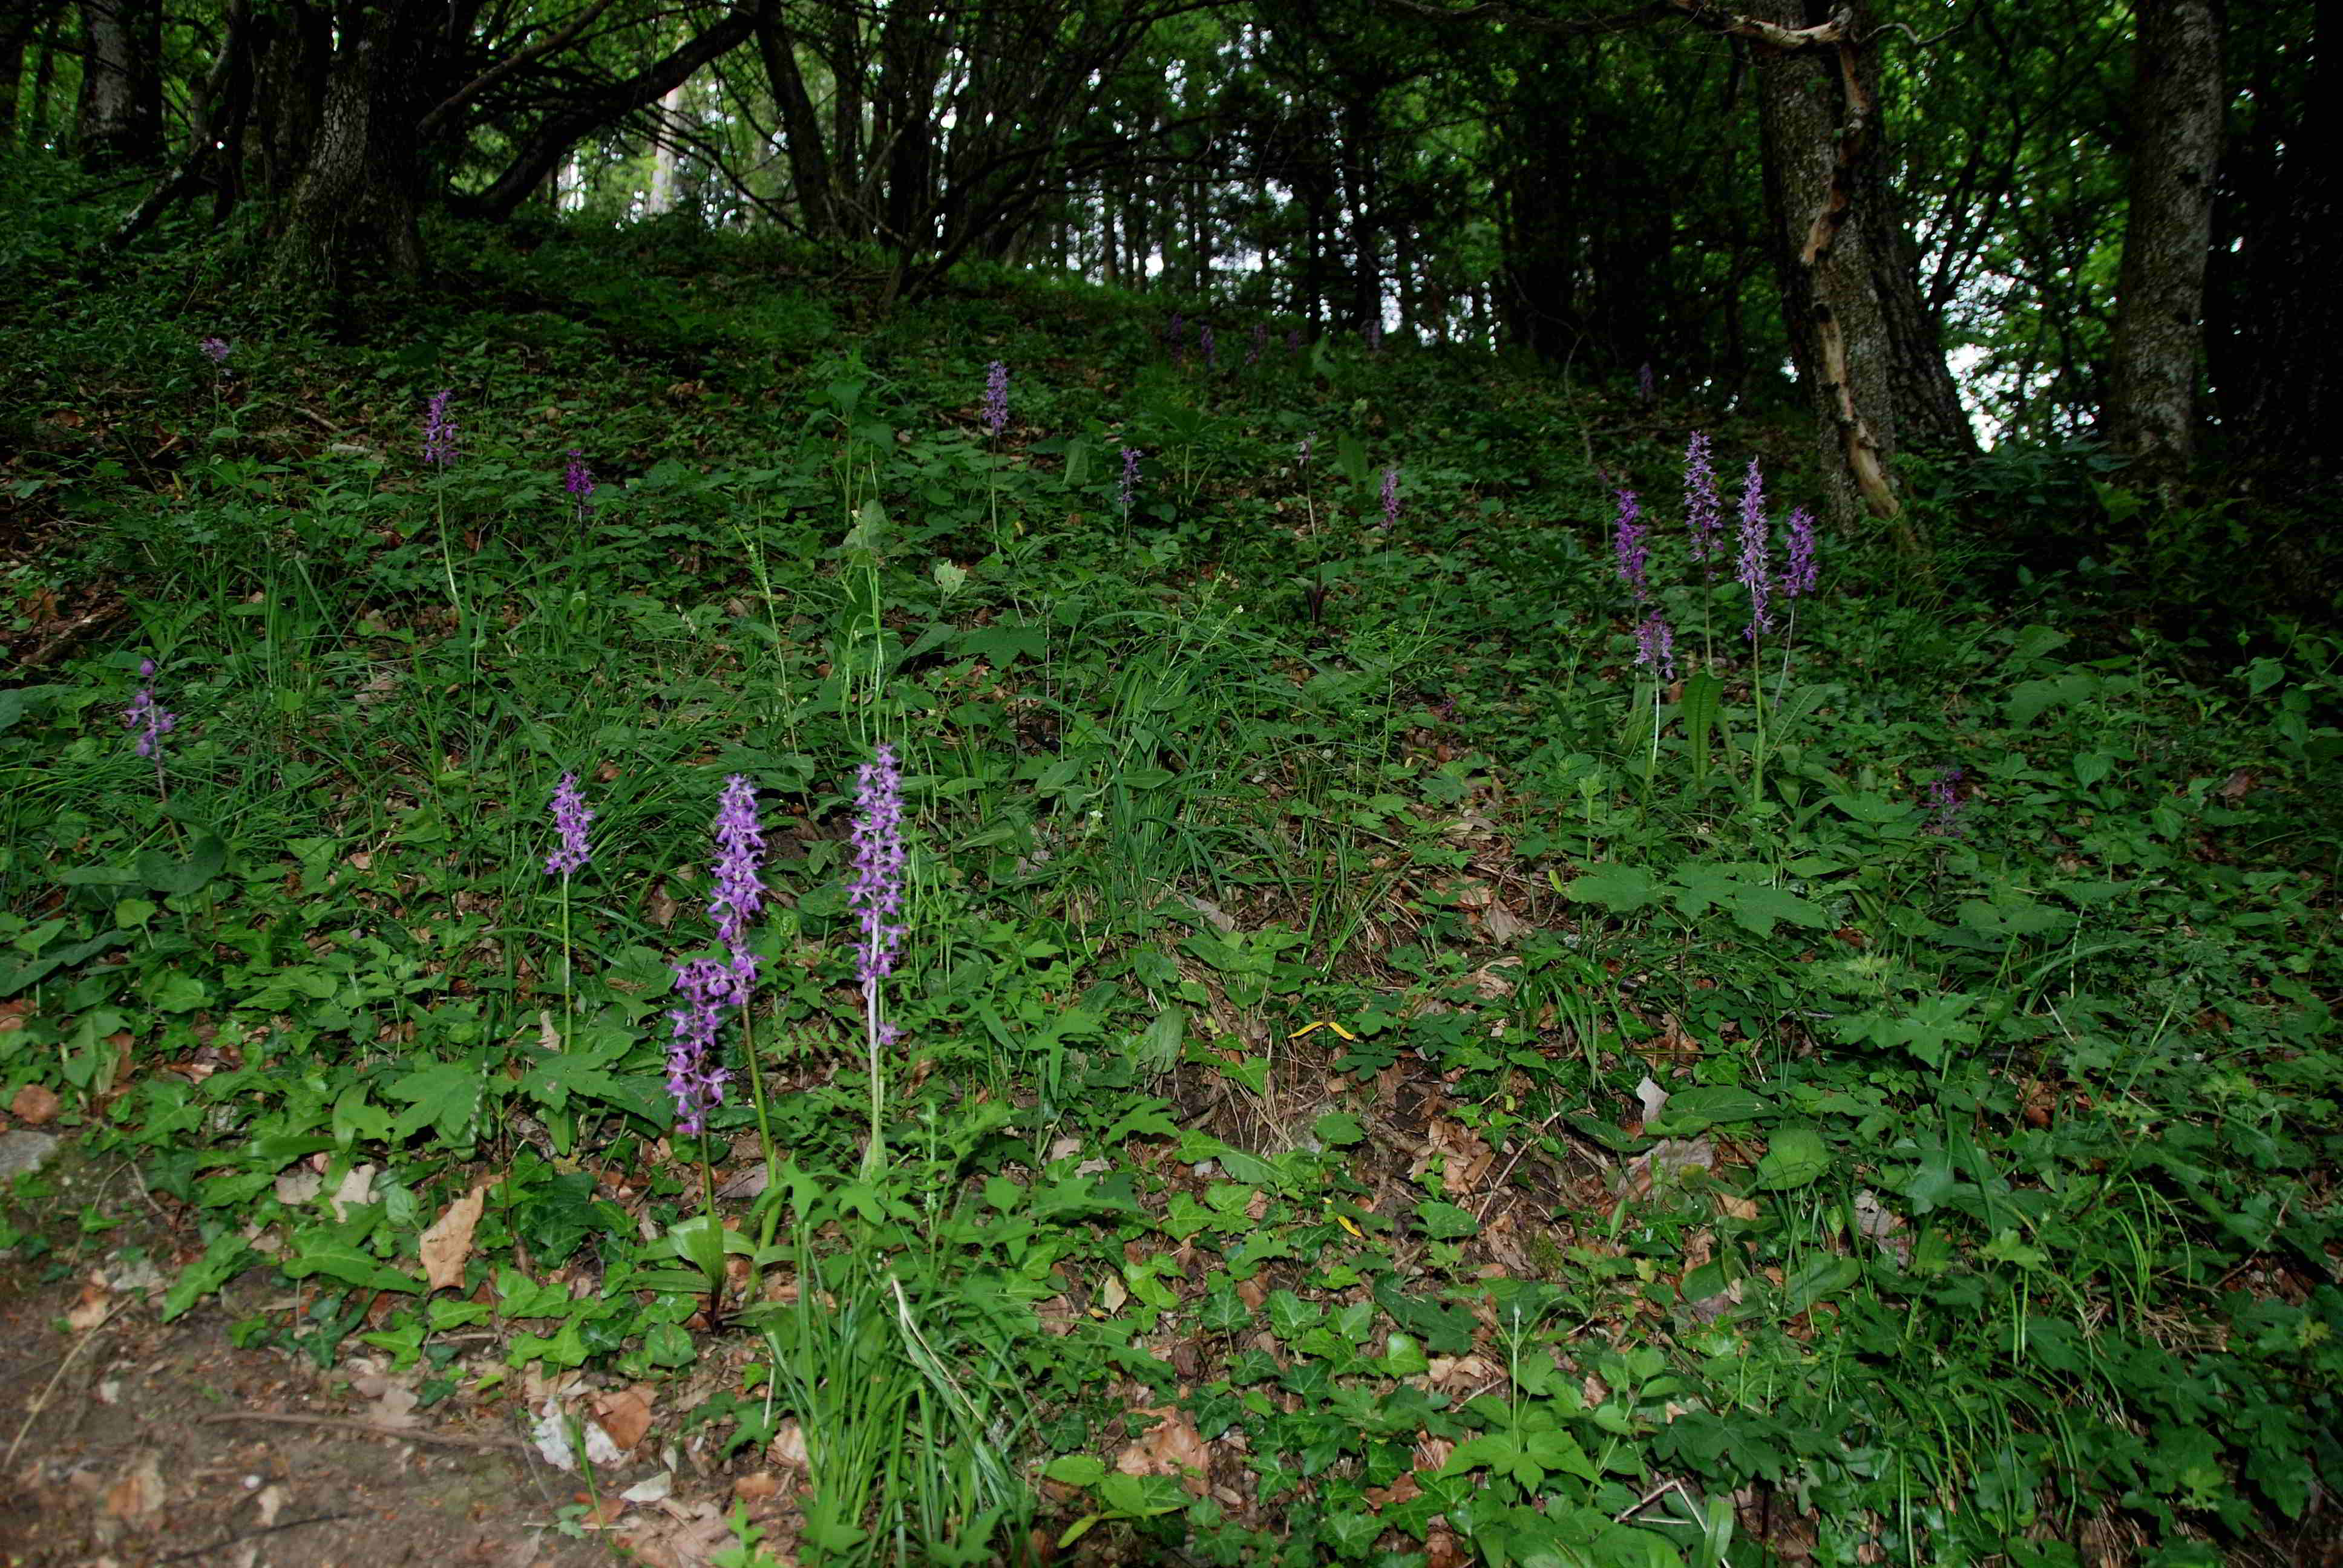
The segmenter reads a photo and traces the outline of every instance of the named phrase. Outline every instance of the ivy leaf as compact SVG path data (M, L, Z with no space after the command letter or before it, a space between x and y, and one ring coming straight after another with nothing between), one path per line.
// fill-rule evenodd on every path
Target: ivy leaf
M1280 1289L1270 1295L1265 1305L1271 1330L1282 1342L1292 1344L1322 1318L1324 1310L1322 1304L1304 1302L1292 1290Z
M166 1293L159 1317L166 1322L184 1313L239 1272L253 1252L239 1231L228 1231L214 1238L202 1256L188 1265Z
M284 1273L296 1279L319 1273L342 1282L371 1290L417 1293L426 1290L426 1282L384 1264L357 1243L330 1234L300 1231L292 1240L292 1254L279 1261Z

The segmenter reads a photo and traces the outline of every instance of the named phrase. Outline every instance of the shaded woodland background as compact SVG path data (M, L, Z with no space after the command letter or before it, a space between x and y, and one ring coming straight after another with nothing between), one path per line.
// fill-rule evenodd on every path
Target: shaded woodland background
M85 175L62 199L121 203L118 249L166 222L217 225L277 295L333 303L371 280L430 276L429 219L441 213L523 226L554 213L772 231L884 277L883 300L920 296L964 259L1056 268L1293 322L1521 349L1589 378L1640 377L1727 409L1802 399L1836 521L1902 522L1912 460L1964 469L1996 445L1983 489L2077 500L2066 527L2100 552L2154 542L2157 518L2235 499L2315 505L2333 478L2338 61L2343 11L2333 0L2227 8L2217 0L1973 0L1966 4L1488 4L1051 0L877 5L629 0L27 0L0 36L0 126L25 159L72 157ZM2323 607L2335 587L2316 528L2287 530L2257 588ZM2198 518L2165 553L2218 548Z

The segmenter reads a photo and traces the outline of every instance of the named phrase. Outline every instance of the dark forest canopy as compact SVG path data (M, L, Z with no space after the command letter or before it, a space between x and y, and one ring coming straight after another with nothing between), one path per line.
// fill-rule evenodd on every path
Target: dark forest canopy
M2217 0L1779 0L1443 5L1439 0L1313 0L1272 5L1172 0L1005 0L859 5L789 0L32 0L0 32L0 122L23 156L72 156L128 201L117 247L191 213L257 238L277 285L329 297L369 274L427 275L422 218L434 208L503 222L532 210L616 223L669 213L708 226L778 229L884 272L888 297L916 296L963 258L1071 269L1111 282L1282 314L1300 323L1526 349L1590 377L1638 376L1730 403L1800 385L1841 518L1898 517L1902 453L1965 459L1976 436L2103 440L2133 462L2141 493L2171 492L2206 457L2265 490L2315 490L2331 477L2335 81L2343 14L2336 0L2225 9Z

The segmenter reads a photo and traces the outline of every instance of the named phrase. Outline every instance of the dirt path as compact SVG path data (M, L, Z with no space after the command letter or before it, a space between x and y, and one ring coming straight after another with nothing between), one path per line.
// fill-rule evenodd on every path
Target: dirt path
M628 1507L613 1495L661 1467L655 1455L598 1475L602 1514L591 1513L585 1476L550 1465L528 1439L518 1377L507 1399L484 1402L452 1397L416 1409L411 1378L383 1377L353 1334L321 1366L301 1348L235 1344L232 1324L296 1321L306 1304L283 1278L255 1270L191 1312L165 1324L159 1308L185 1242L142 1197L127 1168L92 1165L61 1144L35 1180L35 1197L6 1205L9 1224L38 1239L0 1256L0 1568L144 1568L173 1563L208 1568L582 1568L626 1561L687 1565L731 1538L718 1518L720 1480L692 1480L709 1500ZM619 1533L590 1529L594 1518L632 1529L639 1557L619 1551Z

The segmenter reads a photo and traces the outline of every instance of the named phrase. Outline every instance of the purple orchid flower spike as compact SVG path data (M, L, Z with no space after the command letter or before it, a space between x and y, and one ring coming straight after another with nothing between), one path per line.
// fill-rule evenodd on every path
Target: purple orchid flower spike
M1690 555L1694 560L1703 563L1705 579L1713 583L1716 576L1715 564L1720 553L1721 502L1710 455L1710 439L1704 432L1694 432L1688 442L1684 468L1684 513L1690 538Z
M455 462L458 450L458 431L448 412L452 388L442 390L428 399L425 427L424 455L426 461L443 469Z
M588 828L596 814L587 806L578 788L578 778L574 772L562 775L551 799L551 809L560 844L547 860L548 874L568 875L588 866L591 858Z
M1770 604L1772 583L1769 557L1768 532L1764 509L1762 477L1758 461L1753 458L1749 464L1741 509L1740 554L1737 578L1750 596L1751 614L1745 636L1754 642L1762 633L1773 630Z
M1009 372L1003 361L994 360L988 367L987 385L983 403L983 419L989 433L997 439L1001 434L1009 420L1008 390Z
M1617 492L1618 509L1614 543L1619 578L1628 585L1635 601L1642 604L1648 597L1647 569L1650 547L1647 526L1642 521L1639 499L1634 491L1622 489Z

